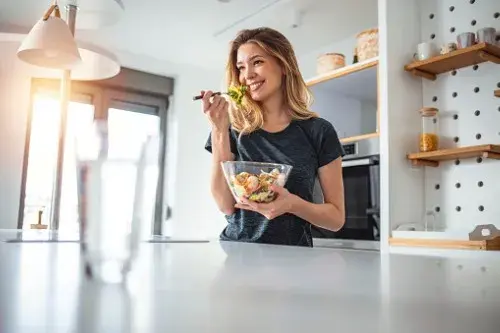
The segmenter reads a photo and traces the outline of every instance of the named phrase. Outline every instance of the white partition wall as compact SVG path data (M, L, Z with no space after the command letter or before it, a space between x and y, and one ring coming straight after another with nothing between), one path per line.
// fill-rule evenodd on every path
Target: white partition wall
M447 148L500 143L500 98L494 98L493 91L500 83L500 65L486 62L439 76L435 81L423 80L423 105L434 106L440 109L440 135L442 148ZM455 160L442 163L439 168L426 167L426 211L434 213L437 230L457 235L466 235L478 224L493 223L500 229L500 162L492 159L478 159L460 159L457 165ZM455 39L460 32L474 32L485 27L495 27L500 33L500 18L495 18L495 13L500 12L500 2L494 0L472 1L458 1L448 0L434 1L422 0L420 17L423 40L433 40L439 45Z
M412 57L415 47L420 41L420 30L419 17L414 13L418 12L418 0L379 0L379 53L380 144L381 156L381 251L387 250L390 230L401 223L410 223L420 220L423 209L424 194L423 170L410 168L405 155L416 148L417 139L420 126L417 116L417 111L422 105L422 87L421 80L411 76L403 70L404 64Z
M418 110L423 107L435 107L439 109L439 127L440 149L467 147L485 144L500 144L500 99L494 96L493 91L500 88L500 64L489 61L440 74L433 80L413 75L404 69L405 65L411 62L417 46L420 42L433 42L438 49L445 43L456 42L458 35L463 32L475 33L481 28L494 27L500 35L500 1L493 0L379 0L380 50L380 70L379 75L380 95L381 190L383 239L382 245L387 251L390 237L420 239L428 238L468 240L469 234L477 224L493 224L500 230L500 161L492 158L460 158L440 162L438 166L413 166L405 155L418 152L418 137L421 121ZM498 34L494 44L500 46ZM428 223L426 228L425 221L426 215Z

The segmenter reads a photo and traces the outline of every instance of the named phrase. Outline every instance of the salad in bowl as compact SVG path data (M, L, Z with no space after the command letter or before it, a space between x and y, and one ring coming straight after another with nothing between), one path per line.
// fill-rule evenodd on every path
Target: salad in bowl
M286 183L289 175L292 169L291 165L282 164L259 162L235 161L226 161L221 163L226 180L235 199L245 198L251 201L259 203L269 203L276 199L277 194L271 190L271 185L275 184L283 187Z

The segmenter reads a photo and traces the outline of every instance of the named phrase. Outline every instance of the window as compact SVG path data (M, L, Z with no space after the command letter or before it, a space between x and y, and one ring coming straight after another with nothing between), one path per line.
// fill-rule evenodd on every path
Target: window
M159 135L163 139L160 159L161 163L154 223L152 227L155 233L160 233L164 209L163 194L163 186L166 139L166 115L168 100L143 94L126 92L85 84L73 83L65 128L60 204L57 225L51 225L51 228L70 233L77 233L79 229L78 206L76 184L76 168L74 158L74 138L85 125L90 125L94 119L107 119L110 132L110 153L124 155L130 148L113 138L113 133L126 131L128 138L145 134ZM32 105L29 120L18 227L24 229L29 229L32 223L37 223L39 211L42 211L42 223L50 225L54 210L56 171L60 121L59 83L48 80L33 80Z

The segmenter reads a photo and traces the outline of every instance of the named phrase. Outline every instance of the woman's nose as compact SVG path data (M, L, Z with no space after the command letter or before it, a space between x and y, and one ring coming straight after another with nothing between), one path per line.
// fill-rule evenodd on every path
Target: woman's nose
M254 78L256 74L255 75L255 71L251 68L250 68L246 71L245 76L246 80Z

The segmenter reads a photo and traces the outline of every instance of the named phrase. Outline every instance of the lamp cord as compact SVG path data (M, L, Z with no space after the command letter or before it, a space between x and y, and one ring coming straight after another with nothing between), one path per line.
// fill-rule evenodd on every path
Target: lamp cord
M47 21L52 13L55 12L55 17L60 18L61 18L61 15L60 10L58 4L58 0L54 0L54 2L53 3L45 13L42 20Z

